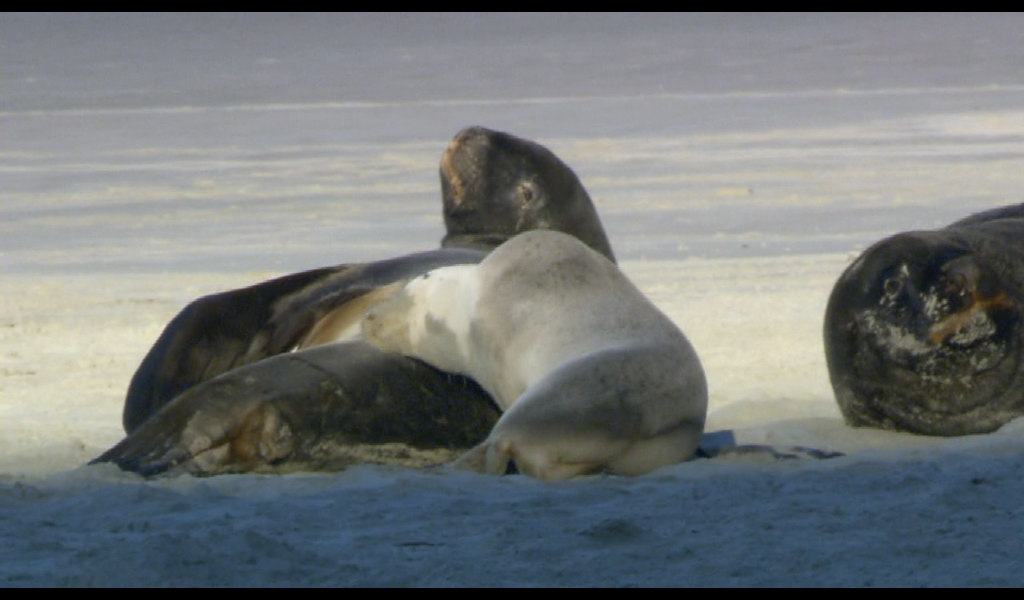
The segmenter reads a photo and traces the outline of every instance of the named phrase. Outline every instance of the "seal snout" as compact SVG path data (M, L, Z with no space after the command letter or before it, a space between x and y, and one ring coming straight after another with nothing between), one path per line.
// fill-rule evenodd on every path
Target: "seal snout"
M481 153L477 150L478 146L484 144L492 132L482 127L472 126L464 129L457 133L449 143L441 158L440 167L442 190L446 204L457 206L464 202L466 195L466 180L473 177L474 170L480 173L479 157Z
M943 309L936 316L928 334L928 340L935 345L941 345L951 341L975 340L984 335L994 333L994 326L989 316L990 311L1013 308L1014 304L1004 291L993 289L986 289L993 286L987 285L980 266L971 257L963 257L950 262L943 267L941 277L935 288L935 296L941 299L938 303Z
M1002 293L992 298L984 298L979 295L976 290L971 290L968 303L963 310L953 313L932 326L928 338L930 342L936 345L941 345L952 339L964 338L966 336L965 340L974 341L983 334L995 334L995 327L988 316L989 310L1004 309L1011 309L1014 305L1007 295ZM976 332L967 330L977 330Z
M453 162L453 156L458 150L458 146L455 139L449 145L447 150L443 153L440 164L441 181L443 198L446 204L450 203L455 206L461 204L465 196L465 184Z

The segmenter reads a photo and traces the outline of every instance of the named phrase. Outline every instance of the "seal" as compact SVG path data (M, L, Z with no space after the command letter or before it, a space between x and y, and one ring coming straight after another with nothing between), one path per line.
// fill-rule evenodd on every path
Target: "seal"
M868 248L839 278L828 301L824 326L825 355L836 399L847 424L938 436L957 436L992 432L1013 418L1024 415L1024 326L1024 204L979 213L939 230L899 233Z
M445 266L413 279L386 301L370 309L362 325L365 339L383 350L420 359L440 369L472 377L493 397L504 412L485 441L458 460L459 466L491 474L505 474L511 460L520 472L544 480L557 480L604 471L620 475L638 475L692 458L702 438L708 399L706 379L698 356L682 332L627 279L613 262L573 237L559 232L538 230L521 234L504 243L478 265Z
M536 142L481 127L469 127L456 134L441 157L440 174L446 234L439 249L364 264L346 264L288 275L249 287L206 296L191 303L173 318L139 366L129 385L123 416L126 438L92 462L113 462L125 469L152 475L178 467L199 475L278 468L333 470L358 459L379 456L379 445L394 444L401 446L383 462L403 462L402 457L417 450L466 449L484 438L500 414L487 394L474 383L402 357L387 356L358 339L363 312L398 289L388 286L444 265L475 264L512 235L535 228L561 228L614 261L614 255L590 197L573 170L549 150Z

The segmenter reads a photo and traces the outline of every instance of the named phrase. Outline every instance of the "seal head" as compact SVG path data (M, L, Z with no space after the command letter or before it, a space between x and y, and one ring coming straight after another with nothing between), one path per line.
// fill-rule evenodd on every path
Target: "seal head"
M1021 281L1011 276L1017 270L993 255L994 242L979 231L949 229L930 232L906 232L880 242L867 250L839 279L830 297L825 319L825 347L828 366L837 401L846 421L853 426L870 426L929 435L949 436L991 432L1021 412L1024 397L1021 376Z
M452 139L441 158L440 173L444 218L447 234L442 241L442 247L466 247L490 250L519 233L536 229L561 231L577 238L611 260L615 260L610 244L591 199L573 170L548 149L538 143L505 133L474 126L463 129Z

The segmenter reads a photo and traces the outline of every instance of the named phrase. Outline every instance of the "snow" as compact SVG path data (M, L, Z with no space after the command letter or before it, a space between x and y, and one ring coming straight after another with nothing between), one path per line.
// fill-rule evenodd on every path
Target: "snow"
M1020 201L1024 178L1024 85L1019 66L1024 19L1018 15L51 15L0 14L4 78L0 96L0 586L1021 586L1024 423L1016 421L991 435L947 440L848 428L842 423L827 379L821 337L825 302L838 275L872 242L897 231L940 226L976 211ZM363 466L340 473L143 479L108 466L82 466L121 437L120 412L129 377L166 322L192 298L292 271L433 248L442 235L436 162L451 136L470 123L505 130L546 144L576 169L596 202L623 270L682 328L700 355L711 387L708 428L718 440L842 450L841 459L772 462L748 457L689 462L638 478L592 477L559 484L446 471Z

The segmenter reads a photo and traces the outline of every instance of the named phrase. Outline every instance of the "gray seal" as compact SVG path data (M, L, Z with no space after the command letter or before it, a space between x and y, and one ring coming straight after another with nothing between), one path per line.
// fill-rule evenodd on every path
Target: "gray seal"
M987 433L1024 414L1024 326L1024 204L980 213L938 230L899 233L868 248L839 278L829 299L824 323L824 341L829 373L839 407L848 424L937 436L956 436Z

